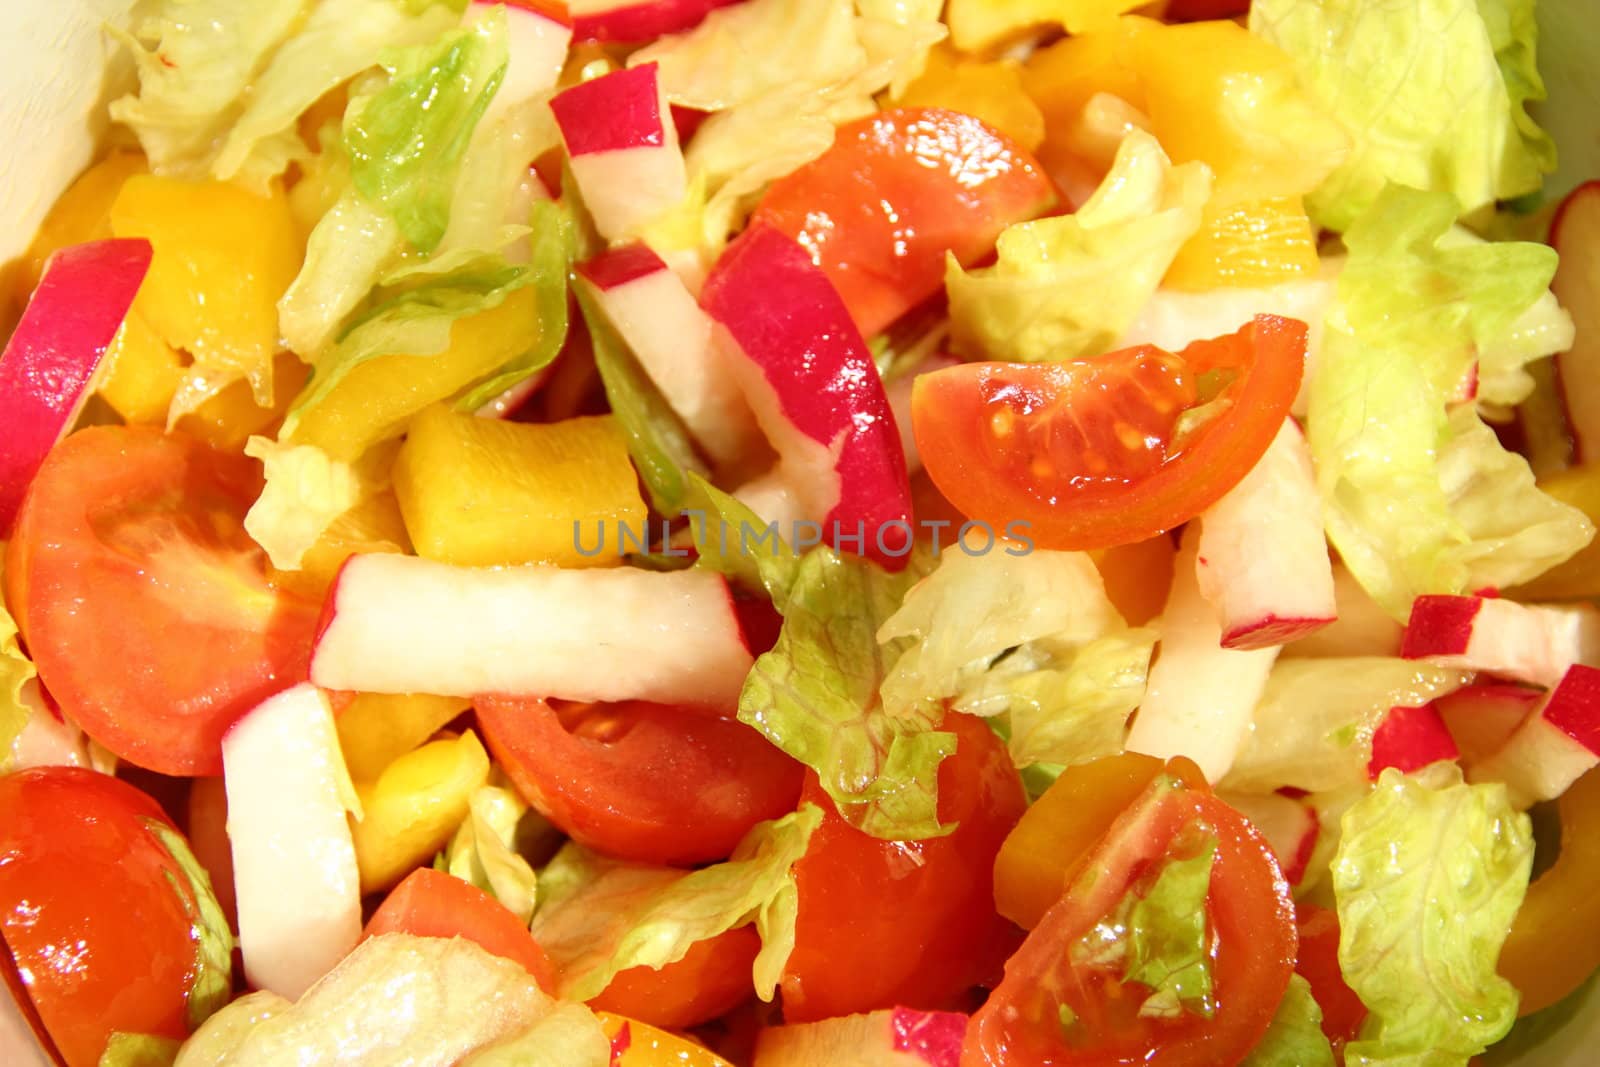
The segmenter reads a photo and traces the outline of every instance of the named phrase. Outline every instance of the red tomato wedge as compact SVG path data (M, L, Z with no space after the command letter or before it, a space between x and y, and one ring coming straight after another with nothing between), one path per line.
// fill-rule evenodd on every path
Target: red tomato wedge
M1041 215L1057 201L1054 188L1037 161L1025 150L975 117L942 109L904 108L882 112L840 127L828 152L770 186L752 221L766 221L799 242L834 283L862 334L870 337L939 290L943 280L947 250L965 265L986 256L1005 227Z
M489 750L527 801L576 841L611 856L646 863L689 864L725 859L751 826L794 810L801 787L802 767L741 722L643 702L569 706L560 714L544 701L481 695L474 704Z
M920 455L934 483L962 513L1002 530L1017 521L1029 523L1029 535L1038 547L1075 550L1110 547L1142 540L1188 521L1233 488L1261 458L1286 417L1302 378L1307 330L1300 321L1262 315L1233 335L1194 343L1178 354L1145 345L1090 359L1050 364L974 363L918 376L912 400L913 425Z
M0 930L49 1035L69 1067L95 1067L113 1031L183 1038L189 1031L188 994L199 972L194 902L181 867L150 827L172 825L155 801L122 780L80 768L52 767L23 771L0 778Z
M593 1009L630 1017L663 1029L682 1030L711 1021L754 997L752 968L762 943L753 926L742 926L693 944L682 959L658 969L639 966L620 971L601 994L588 1002Z
M368 922L363 937L399 932L424 937L464 937L494 954L521 964L547 992L555 993L555 969L526 926L509 909L477 887L434 868L418 868L393 889Z
M1360 997L1346 984L1338 959L1340 928L1336 913L1326 908L1301 903L1296 905L1299 949L1295 970L1306 979L1322 1012L1322 1030L1337 1049L1355 1039L1368 1012Z
M1289 890L1265 841L1241 815L1211 794L1160 780L1120 818L1072 885L1006 965L1005 978L971 1022L961 1067L1146 1064L1164 1067L1199 1067L1238 1062L1261 1040L1284 994L1296 957L1296 930ZM1070 947L1115 910L1118 902L1163 860L1192 856L1201 833L1214 835L1217 844L1206 907L1213 970L1215 1010L1209 1018L1187 1010L1175 1018L1150 1018L1139 1015L1147 987L1122 983L1120 964L1073 957Z
M815 778L808 773L804 801L819 805L826 815L794 871L799 900L795 945L781 979L785 1019L801 1022L898 1006L934 1010L952 1007L970 987L988 979L1020 935L996 911L993 893L994 856L1027 807L1024 790L1004 745L982 719L949 712L942 728L956 734L958 749L939 766L939 818L959 825L950 835L918 841L886 841L858 831L843 820Z
M242 528L243 516L261 489L259 466L245 457L218 452L192 438L147 427L94 427L71 435L52 451L31 486L5 557L5 593L44 683L60 705L88 734L122 759L167 775L221 774L220 737L235 720L266 697L305 678L319 606L273 587L266 578L264 555Z

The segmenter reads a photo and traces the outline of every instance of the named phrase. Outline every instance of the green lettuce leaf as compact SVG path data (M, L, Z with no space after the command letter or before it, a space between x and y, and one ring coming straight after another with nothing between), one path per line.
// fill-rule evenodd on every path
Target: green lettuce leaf
M650 227L646 236L657 250L698 250L709 262L736 228L766 185L818 157L832 144L835 125L874 113L876 93L909 81L922 71L929 49L946 35L935 3L832 0L756 0L716 10L694 30L661 39L629 57L630 66L655 61L664 93L672 103L710 112L684 153L692 191L681 207ZM728 64L723 57L734 53L748 61Z
M1317 792L1365 786L1373 733L1390 707L1419 706L1462 687L1471 679L1470 673L1397 658L1360 657L1319 659L1283 659L1274 666L1253 717L1247 740L1219 787L1246 793L1269 793L1285 786Z
M1345 236L1350 253L1325 323L1323 350L1308 391L1308 435L1324 500L1328 534L1352 574L1382 607L1402 619L1419 593L1456 593L1488 584L1475 561L1492 556L1495 574L1524 581L1578 550L1592 536L1580 516L1542 505L1524 464L1477 431L1471 405L1448 414L1480 353L1504 345L1546 293L1556 263L1553 249L1517 242L1482 243L1451 234L1455 205L1449 196L1391 186ZM1498 475L1449 488L1443 483L1444 450L1462 448ZM1478 535L1495 542L1506 540L1508 519L1524 516L1526 504L1535 506L1541 522L1554 521L1546 536L1487 546L1473 544ZM1472 530L1467 523L1498 510L1501 518L1493 530ZM1503 363L1493 366L1496 381L1502 380Z
M1065 766L1121 751L1128 717L1142 700L1155 637L1153 631L1128 628L1106 595L1098 570L1085 554L1040 550L1016 557L999 550L979 556L947 552L936 570L908 593L900 609L879 628L879 641L913 640L885 678L881 691L884 708L892 717L931 722L946 699L956 710L1002 721L1012 757L1019 767L1041 763Z
M147 1034L116 1031L111 1034L98 1062L98 1067L171 1067L177 1057L181 1044L177 1039Z
M763 999L770 1000L793 947L798 897L790 868L803 857L823 814L815 805L803 804L797 812L753 827L726 862L690 872L608 859L569 842L540 874L540 902L530 930L560 971L562 998L586 1001L602 992L619 971L638 966L660 968L682 958L694 944L754 921L763 943L753 968L754 985Z
M937 769L954 750L955 735L937 730L943 713L890 715L880 702L879 687L909 642L903 638L880 644L875 637L880 626L899 606L911 585L926 571L927 561L916 555L901 573L890 573L870 561L825 547L814 548L799 560L782 612L785 621L775 646L757 659L741 693L738 716L791 756L816 771L821 784L847 822L874 836L899 840L927 838L948 833L954 826L941 824L937 814ZM790 550L780 543L774 552L788 554Z
M949 296L953 347L967 357L1033 362L1065 360L1104 353L1124 334L1154 292L1181 245L1197 230L1213 184L1209 168L1197 162L1173 167L1153 136L1136 130L1122 142L1111 171L1091 198L1075 213L1010 226L998 237L996 265L968 272L951 257L947 260L946 287Z
M790 552L777 550L780 543L773 524L766 523L752 510L734 497L716 488L698 474L690 474L691 491L684 513L690 520L689 528L697 550L696 566L714 570L751 591L766 593L777 610L783 612L798 569L798 557ZM750 551L759 540L769 544L772 551Z
M627 439L629 453L657 512L676 515L686 499L689 489L688 475L708 471L696 451L688 430L582 286L573 287L591 339L595 362L609 405Z
M563 1003L526 1031L474 1052L462 1061L461 1067L610 1067L613 1061L611 1043L595 1014L581 1004Z
M521 358L509 364L493 377L468 391L456 406L463 411L475 411L551 363L559 353L566 340L569 322L568 279L577 251L576 225L569 209L557 201L539 201L534 204L531 219L531 255L527 267L529 283L533 288L540 327L538 343Z
M302 415L324 400L352 369L370 359L388 355L432 356L443 352L449 346L451 327L458 319L498 307L509 294L535 281L531 268L511 265L497 256L487 256L383 300L355 319L333 345L314 359L312 379L291 406L278 439L292 442L295 428Z
M211 1067L216 1064L454 1063L477 1048L528 1029L558 1007L522 966L487 951L472 941L388 933L364 940L294 1004L272 994L258 993L240 998L215 1014L185 1043L176 1067Z
M1265 1035L1243 1062L1242 1067L1335 1067L1336 1062L1328 1039L1321 1029L1322 1013L1305 978L1296 973L1291 975L1289 985Z
M20 648L18 625L0 600L0 771L8 768L11 761L13 744L27 725L31 716L30 704L24 697L23 687L36 678L36 671L32 662ZM4 545L0 542L0 562L4 558ZM3 562L0 563L0 577L3 577Z
M1521 403L1533 393L1536 380L1528 368L1529 364L1570 348L1575 338L1575 329L1571 315L1560 306L1552 292L1546 290L1501 336L1487 339L1478 346L1478 385L1477 398L1480 408L1489 405L1504 408Z
M1383 0L1260 0L1251 6L1250 29L1292 55L1305 85L1351 132L1356 145L1348 160L1307 198L1308 207L1319 224L1340 231L1350 226L1375 202L1388 181L1449 195L1467 213L1535 191L1555 165L1554 143L1528 116L1524 105L1545 95L1534 60L1537 33L1533 0L1431 0L1427 3L1390 3Z
M1120 966L1123 982L1141 984L1150 990L1139 1007L1141 1017L1172 1018L1186 1012L1209 1018L1216 1012L1215 988L1207 926L1206 902L1217 846L1214 835L1206 833L1182 851L1190 854L1166 858L1159 863L1152 878L1147 875L1127 891L1111 911L1067 948L1074 964L1097 968Z
M309 0L164 0L142 7L128 32L111 30L131 50L138 74L139 90L110 103L110 118L133 129L155 173L194 179L206 178L216 147L241 110L245 96L275 48L291 33L309 6ZM285 150L279 146L280 164L286 165Z
M193 1030L228 1003L232 992L232 955L234 941L229 924L215 896L208 873L196 860L185 839L163 821L148 818L146 826L173 858L181 871L182 885L174 875L168 875L190 918L196 947L195 965L187 995L187 1024Z
M211 177L242 182L259 191L308 153L297 129L297 119L328 91L376 65L384 49L422 44L451 28L458 19L443 5L422 5L411 11L391 0L282 0L247 5L230 0L165 0L146 6L131 35L119 34L133 51L139 76L139 90L112 103L112 117L132 127L156 172L194 180Z
M513 790L487 784L470 795L468 814L435 866L491 894L526 924L533 914L536 898L537 878L530 864L516 849L518 826L530 808Z
M1009 752L1017 767L1043 769L1053 777L1061 768L1123 751L1127 720L1143 700L1157 635L1153 629L1123 627L1074 647L1062 647L1049 640L1018 648L961 689L952 704L956 710L975 715L1004 718Z
M1339 958L1344 978L1371 1012L1358 1039L1345 1048L1345 1062L1353 1067L1381 1064L1462 1065L1507 1033L1516 1018L1518 992L1495 971L1498 954L1527 888L1534 851L1529 818L1513 809L1501 784L1464 784L1458 771L1435 787L1390 769L1385 771L1371 793L1348 810L1342 819L1342 840L1334 861L1333 882L1341 931Z
M288 347L308 361L317 357L338 332L341 323L357 308L405 245L396 220L351 188L345 190L322 216L310 234L301 270L279 301L279 329Z
M435 43L387 52L382 64L389 73L388 83L370 95L354 97L344 119L343 145L351 161L351 179L356 191L394 217L403 237L422 253L432 252L445 235L458 165L476 126L503 79L509 57L504 9L493 8L471 26L447 34Z
M244 525L253 540L265 550L274 567L280 570L298 570L303 558L335 520L357 504L364 497L361 480L351 464L337 461L313 445L283 445L264 436L251 436L244 447L245 455L262 461L265 481L261 494L246 515Z

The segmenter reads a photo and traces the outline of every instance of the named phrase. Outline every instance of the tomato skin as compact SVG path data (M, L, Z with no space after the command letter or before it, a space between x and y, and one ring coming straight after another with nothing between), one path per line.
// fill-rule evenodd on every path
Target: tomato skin
M1345 982L1338 960L1340 929L1336 913L1326 908L1301 903L1297 904L1298 956L1295 970L1310 983L1312 994L1322 1011L1322 1031L1337 1048L1356 1038L1368 1012L1360 998Z
M1211 794L1159 782L1119 820L1080 875L1006 965L1006 977L971 1021L963 1051L961 1067L983 1067L1136 1064L1194 1067L1240 1062L1263 1036L1287 987L1298 948L1290 891L1265 841L1243 817ZM1136 1014L1141 998L1123 995L1115 975L1072 964L1067 947L1108 914L1137 877L1170 852L1180 834L1198 823L1216 833L1217 845L1207 903L1217 1008L1211 1020L1189 1013L1176 1020L1144 1020ZM1059 1009L1067 1004L1083 1033L1083 1044L1069 1047L1063 1038Z
M1018 520L1030 524L1028 535L1038 547L1069 550L1105 548L1142 540L1190 520L1236 485L1266 451L1288 413L1302 376L1307 328L1302 322L1263 314L1231 336L1194 343L1177 355L1147 345L1092 359L1053 364L976 363L919 375L913 389L913 425L920 455L932 480L959 510L998 529ZM1204 424L1174 456L1164 454L1182 408L1195 403L1192 379L1212 369L1238 372L1225 392L1232 404ZM1134 428L1137 446L1127 446L1123 427Z
M816 803L825 813L806 854L793 868L799 897L795 947L781 979L785 1020L800 1022L897 1006L925 1009L945 1009L974 984L984 980L1017 938L1013 928L994 911L992 869L996 852L1026 807L1025 792L1003 744L981 719L950 712L942 728L956 734L957 750L939 769L939 818L960 823L950 835L921 841L891 842L872 837L846 824L813 775L808 775L802 802Z
M882 112L840 127L829 151L771 186L751 220L768 222L803 245L836 286L863 335L872 336L942 287L946 250L968 265L988 253L1004 227L1040 215L1056 201L1050 180L1027 151L971 115L935 108L901 108Z
M486 892L449 874L430 868L418 868L398 884L374 913L363 933L363 939L396 932L425 937L463 937L476 943L488 951L522 965L546 992L556 992L555 967L526 927L515 915Z
M793 810L800 791L802 768L749 727L736 721L643 702L575 709L576 729L569 729L551 706L539 700L480 695L475 702L479 722L491 751L526 800L576 841L598 851L635 862L685 865L725 859L751 826Z
M148 427L92 427L69 436L51 452L30 488L5 558L5 592L43 681L68 716L110 751L131 763L169 775L212 775L221 773L220 737L235 720L271 694L305 678L318 606L273 588L265 579L265 556L243 530L242 517L261 489L259 467L249 458L214 451L193 438Z
M694 944L682 959L659 969L639 966L620 971L602 993L588 1002L592 1009L628 1016L665 1030L682 1030L705 1023L724 1014L754 996L752 966L762 944L753 926L742 926Z
M112 1031L121 1031L181 1038L188 1034L187 999L198 968L197 939L190 913L193 904L181 869L147 824L172 825L154 801L123 781L82 768L50 767L17 772L0 778L0 928L39 1015L69 1067L94 1067Z

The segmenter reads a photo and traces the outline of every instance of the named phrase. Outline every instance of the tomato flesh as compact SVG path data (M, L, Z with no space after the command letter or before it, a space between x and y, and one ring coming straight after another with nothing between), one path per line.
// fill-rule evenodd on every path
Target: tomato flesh
M1195 343L1176 355L1147 345L1090 359L1051 364L976 363L919 375L913 390L912 416L919 453L932 480L959 510L1000 530L1025 521L1034 544L1055 550L1104 548L1142 540L1188 521L1236 485L1265 453L1298 392L1304 362L1306 326L1295 320L1260 315L1234 335Z
M792 812L800 792L802 767L741 722L640 702L603 706L576 706L566 710L566 721L545 701L481 695L474 704L490 750L526 800L576 841L608 855L644 863L691 864L724 859L754 824Z
M1005 978L971 1022L961 1067L997 1067L1024 1062L1035 1067L1077 1064L1208 1065L1239 1062L1265 1033L1287 986L1296 956L1296 932L1290 892L1266 843L1242 816L1212 795L1161 780L1117 822L1083 871L1007 964ZM1122 984L1119 966L1075 958L1069 947L1112 912L1118 901L1161 861L1190 855L1198 833L1214 835L1217 844L1206 907L1213 972L1215 1009L1209 1018L1187 1010L1173 1019L1140 1016L1143 986Z
M1312 993L1322 1012L1322 1030L1336 1048L1356 1038L1368 1012L1360 997L1346 984L1338 959L1340 928L1336 912L1315 905L1297 904L1298 957L1295 969L1309 983Z
M187 995L199 971L193 907L181 869L149 825L172 826L155 801L122 780L80 768L52 767L22 771L0 778L0 929L36 1011L69 1067L94 1067L113 1031L183 1038L188 1032Z
M785 1020L801 1022L898 1006L934 1010L950 1007L970 987L989 978L1018 937L1014 929L994 911L992 870L996 852L1027 806L1023 788L1004 746L982 720L951 712L942 727L956 734L957 750L939 769L939 818L959 825L950 835L919 841L886 842L847 825L813 775L808 775L803 801L817 804L826 813L805 855L793 868L799 896L796 942L781 979Z
M620 971L601 994L589 1001L590 1008L630 1017L663 1029L681 1030L700 1025L725 1014L754 996L752 966L762 944L753 926L743 926L695 943L684 957L659 969L639 966Z
M221 773L220 739L228 726L267 696L305 678L318 607L268 584L264 555L242 528L243 516L260 491L259 468L251 459L215 451L191 437L147 427L94 427L70 435L50 453L30 489L5 559L5 593L44 683L66 714L106 748L131 763L168 775L208 775Z
M942 286L946 251L967 265L988 253L1006 226L1038 216L1055 202L1052 184L1029 153L973 116L936 108L904 108L885 111L840 127L828 152L770 186L753 219L768 222L803 245L837 288L862 334L871 337Z
M477 887L434 868L417 868L394 888L368 922L363 937L399 932L422 937L467 938L490 952L522 965L548 993L556 990L554 966L526 927L509 909Z

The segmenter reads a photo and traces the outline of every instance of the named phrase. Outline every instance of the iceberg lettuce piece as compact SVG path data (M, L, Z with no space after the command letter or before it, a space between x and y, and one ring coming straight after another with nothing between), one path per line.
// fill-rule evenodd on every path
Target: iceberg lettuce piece
M638 965L659 968L683 958L694 944L754 921L763 943L753 967L754 986L763 999L771 1000L794 944L798 896L791 869L805 854L811 838L822 819L822 809L805 803L795 813L754 826L725 862L689 872L672 868L628 863L603 857L571 842L540 872L540 901L530 929L561 973L561 996L570 1000L588 1000L602 992L619 972Z
M1508 1032L1516 1017L1518 991L1495 971L1498 954L1527 889L1534 852L1529 817L1513 809L1501 784L1465 784L1455 768L1428 783L1390 768L1383 773L1372 792L1343 814L1341 842L1333 863L1333 884L1341 933L1338 959L1345 979L1370 1011L1359 1038L1345 1048L1345 1062L1353 1067L1406 1062L1462 1066Z
M1182 244L1197 230L1212 187L1211 171L1201 162L1174 167L1152 135L1135 130L1122 141L1111 170L1096 192L1075 214L1042 219L1010 226L997 239L997 264L968 272L950 256L946 273L954 349L971 358L1034 362L1067 360L1104 353L1122 336L1147 304Z
M1464 214L1536 191L1556 163L1554 143L1527 114L1525 104L1545 97L1535 61L1537 31L1533 0L1428 0L1424 3L1392 3L1385 0L1259 0L1251 5L1250 29L1292 55L1304 83L1356 139L1352 155L1306 201L1314 219L1330 229L1346 230L1374 203L1388 182L1450 194Z

